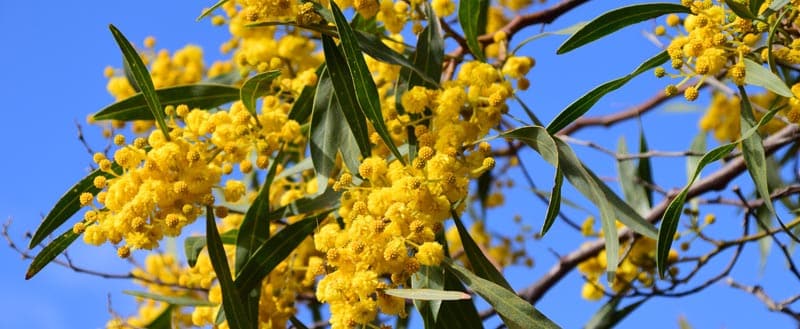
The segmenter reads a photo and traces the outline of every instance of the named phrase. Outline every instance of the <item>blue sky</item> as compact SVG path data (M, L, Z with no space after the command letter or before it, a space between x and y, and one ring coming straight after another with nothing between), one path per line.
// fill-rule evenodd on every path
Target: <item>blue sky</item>
M76 122L81 123L87 138L96 149L104 147L97 128L84 124L87 115L114 101L105 91L104 66L120 67L121 57L107 26L112 22L136 44L149 34L157 37L157 48L177 49L189 43L205 45L206 64L221 56L216 46L227 37L227 30L193 21L202 8L213 1L129 1L48 2L0 1L0 40L5 47L0 56L4 71L0 78L0 93L5 101L4 119L0 121L0 135L7 157L0 165L3 187L0 192L0 220L13 219L10 235L24 246L23 233L34 229L64 191L85 175L91 159L76 137ZM0 257L5 265L0 274L0 308L7 314L2 321L5 328L101 328L108 319L108 294L115 310L125 315L134 311L132 299L118 292L132 286L126 281L100 279L51 265L30 281L22 280L28 264L6 246L1 246ZM535 57L538 65L530 72L531 89L520 95L546 123L574 99L600 83L626 74L658 51L640 32L655 25L648 21L566 55L554 56L562 37L541 38L525 47L525 53ZM682 299L657 299L649 302L619 327L676 328L678 316L684 316L697 328L791 327L788 317L768 312L764 305L751 296L718 283L701 294ZM685 150L696 133L699 112L673 112L659 109L641 118L652 150ZM573 273L537 304L538 308L565 328L579 328L601 304L580 300L581 278ZM558 222L543 240L527 243L537 263L534 269L512 268L507 271L515 288L522 288L548 270L555 260L550 250L564 254L580 245L580 236ZM774 252L763 274L758 273L758 250L753 246L746 248L743 259L732 275L746 284L761 284L779 300L798 290L798 282L788 275L781 258ZM612 113L642 102L667 83L645 74L619 91L603 98L590 114ZM109 273L125 273L131 265L117 258L112 247L88 247L78 240L69 250L77 264ZM521 187L506 196L508 206L503 210L492 210L490 218L508 219L514 214L521 214L535 228L540 227L545 208ZM634 121L610 129L594 128L580 132L574 137L593 140L614 149L618 138L624 135L634 149L638 126ZM545 30L553 31L590 18L602 12L634 1L595 1L568 14ZM683 159L660 159L654 163L658 182L668 187L679 187L686 179ZM614 162L606 156L576 145L574 150L602 177L615 177ZM554 172L532 152L525 152L522 160L530 162L540 186L549 187ZM718 225L720 234L733 234L740 224L740 216L721 208ZM514 41L539 32L539 26L525 29ZM587 205L570 187L565 194ZM511 229L498 219L496 230ZM571 216L581 221L584 215L574 211ZM736 183L749 188L750 184L740 178Z

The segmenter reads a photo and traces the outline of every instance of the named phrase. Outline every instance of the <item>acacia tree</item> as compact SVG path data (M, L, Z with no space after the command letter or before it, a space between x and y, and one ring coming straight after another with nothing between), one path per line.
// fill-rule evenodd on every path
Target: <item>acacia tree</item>
M800 220L783 221L785 210L795 210L800 185L780 175L796 163L800 103L796 69L800 59L795 1L690 1L640 4L609 11L582 25L523 38L514 37L530 26L549 23L590 1L564 0L527 13L532 1L338 1L221 1L198 17L230 28L232 38L221 46L230 58L205 68L200 48L189 46L173 53L156 50L150 37L138 51L114 25L109 27L124 57L124 67L107 69L108 89L118 101L92 115L91 122L103 126L115 149L94 154L95 169L64 194L27 243L37 254L17 249L32 260L26 279L53 261L84 272L78 265L56 258L79 237L91 245L112 244L123 259L139 253L146 261L127 276L142 286L138 316L111 318L107 327L173 328L211 325L232 328L329 326L333 328L407 326L408 316L418 316L425 327L480 327L483 320L497 316L511 328L559 327L532 306L570 272L579 271L585 280L582 296L591 300L607 299L588 326L609 328L650 299L696 294L727 277L745 245L773 241L798 280L800 274L790 254ZM582 95L545 126L522 100L535 59L517 54L531 42L550 33L570 35L556 52L567 53L629 25L649 20L658 22L650 36L664 48L627 75L603 84ZM562 221L590 238L556 261L547 273L516 292L502 273L505 266L533 264L522 243L532 236L494 236L485 209L503 205L502 188L512 176L536 189L521 151L531 149L554 168L549 191L535 194L548 205L544 213L518 225L541 225L541 239L555 221ZM695 101L703 88L712 94L711 104L700 122L701 132L690 150L674 152L649 150L643 132L634 154L622 142L616 151L571 136L583 128L633 120L675 96ZM634 108L603 116L587 114L599 99L646 71L669 80L662 91ZM570 144L585 145L610 154L617 165L621 197L574 153ZM655 184L650 161L683 156L691 166L690 182L679 189ZM704 204L728 204L742 209L742 223L724 222L741 230L738 236L712 236L703 229L715 223L715 216L700 209ZM601 225L597 232L593 216L578 224L560 209L571 203L560 193L565 180L594 205ZM790 307L800 296L778 301L759 288L728 280L729 285L753 294L769 308L800 321L800 314ZM176 255L159 251L159 243L170 237L183 237L186 265ZM755 191L725 190L730 181L746 172ZM188 236L185 227L200 219L205 225L205 236ZM731 259L723 268L708 268L711 260L728 255ZM705 135L710 131L721 144L706 152ZM717 160L724 164L701 179L700 170ZM479 311L474 301L479 295L491 308ZM689 242L707 244L701 251L690 252ZM310 319L296 317L300 308L310 309ZM700 270L716 273L704 279Z

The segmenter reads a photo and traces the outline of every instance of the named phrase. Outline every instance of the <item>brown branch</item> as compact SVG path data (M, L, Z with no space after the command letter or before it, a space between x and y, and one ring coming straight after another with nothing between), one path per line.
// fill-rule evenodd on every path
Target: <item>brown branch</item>
M578 265L582 262L597 255L604 247L604 240L597 240L583 246L560 259L548 272L535 283L519 292L520 296L532 303L536 303L539 299ZM723 189L733 179L743 172L745 168L745 164L743 158L735 158L717 171L693 184L687 192L687 200L699 195L710 191ZM800 130L795 124L784 128L764 141L765 155L770 155L782 147L792 142L797 141ZM673 191L650 211L645 217L648 222L654 223L660 220L672 199L677 195L679 191ZM633 233L627 228L621 230L619 235L622 240Z
M779 312L784 313L800 323L800 313L793 311L788 307L790 303L786 302L792 302L798 298L800 298L800 296L793 296L783 302L778 302L767 295L762 287L757 285L755 286L747 286L737 282L732 278L728 278L727 282L731 287L736 288L753 295L754 296L765 304L770 311Z

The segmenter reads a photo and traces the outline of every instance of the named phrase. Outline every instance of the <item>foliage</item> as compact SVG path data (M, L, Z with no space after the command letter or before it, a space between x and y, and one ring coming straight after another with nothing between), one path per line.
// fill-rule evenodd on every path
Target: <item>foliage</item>
M522 29L563 16L586 1L568 0L543 5L524 0L340 1L222 1L212 4L197 17L230 29L232 38L221 46L230 59L204 67L200 48L191 45L172 54L155 51L152 37L138 51L113 24L110 29L124 56L123 69L107 68L108 88L117 101L94 114L90 122L106 127L131 128L128 134L109 135L116 147L112 153L97 152L92 158L97 168L67 191L33 234L29 247L45 246L33 259L25 278L33 277L78 238L91 245L112 244L121 258L145 256L145 265L132 270L131 277L145 289L125 292L141 299L139 316L111 318L107 327L194 327L267 328L287 326L386 327L397 318L399 328L415 309L426 328L480 326L481 317L496 314L510 328L558 328L557 324L533 305L565 275L575 269L586 279L581 294L587 300L609 299L586 325L593 328L612 327L652 298L696 294L730 274L732 264L704 282L694 276L725 250L734 249L734 265L744 244L774 240L800 281L788 247L775 236L785 235L797 242L797 219L784 224L786 210L795 211L798 186L779 176L794 158L800 117L800 85L795 65L800 64L800 23L795 1L681 1L677 3L649 3L613 9L572 28L546 32L512 45L512 38ZM602 84L574 100L545 127L523 100L535 59L517 54L541 36L569 34L556 53L568 53L644 20L659 23L650 35L665 48L641 63L612 63L623 68L637 67L629 74ZM532 264L532 254L524 248L525 235L497 237L487 209L502 205L504 179L524 175L531 189L537 189L526 168L527 148L553 167L551 190L538 194L547 209L518 229L541 224L540 238L561 219L592 240L559 260L553 269L529 287L517 292L503 273L507 266ZM643 126L637 153L629 153L623 138L616 152L575 138L574 132L590 125L612 125L633 118L682 93L685 101L695 101L704 87L713 88L711 105L701 120L697 146L681 153L649 150ZM743 234L736 237L712 237L703 231L717 221L710 212L701 220L698 197L715 193L746 169L754 192L749 199L737 186L733 203L744 210ZM600 99L651 70L658 78L678 79L636 111L592 118L587 116ZM650 161L659 156L685 156L689 168L688 183L671 192L661 189ZM581 143L612 154L617 164L621 196L570 146ZM579 225L566 218L562 209L574 204L562 190L565 179L598 211L601 230L596 232L593 215ZM174 254L157 251L164 239L184 238L187 265L179 262ZM188 226L204 217L205 236L187 236ZM512 99L517 100L533 124L515 118ZM704 138L709 131L721 144L706 153ZM787 302L769 307L800 319ZM51 242L45 238L69 223L73 227ZM308 308L317 324L297 317L300 308ZM715 173L701 177L704 167L723 160ZM696 252L688 249L695 239L711 246ZM478 313L478 296L488 303L490 310Z

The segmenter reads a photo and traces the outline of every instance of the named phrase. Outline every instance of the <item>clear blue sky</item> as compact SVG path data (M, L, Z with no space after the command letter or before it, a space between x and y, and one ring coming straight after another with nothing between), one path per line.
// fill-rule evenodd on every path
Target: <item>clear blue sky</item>
M0 169L4 188L0 189L0 220L13 219L10 235L24 246L23 233L34 229L64 191L84 175L91 159L76 137L75 121L83 124L85 134L95 148L103 148L98 129L84 124L86 116L111 102L101 70L107 65L120 66L122 58L106 26L112 22L137 44L147 35L157 36L157 48L177 49L188 43L204 44L207 64L220 57L216 46L228 36L226 30L193 21L201 9L214 1L145 1L129 2L97 1L83 2L52 2L0 1L0 40L5 47L0 56L4 71L0 78L0 93L4 101L4 118L0 122L0 139L7 153ZM0 274L0 307L5 313L0 328L101 328L107 320L107 297L109 293L115 310L125 315L134 311L132 299L118 292L132 286L126 281L104 280L51 265L30 281L22 280L28 263L3 245L0 254L4 266ZM641 31L654 25L650 22L625 29L620 34L560 57L553 55L563 37L549 37L532 43L524 49L538 60L530 75L531 90L521 95L546 123L574 99L600 83L626 74L659 50L641 36ZM677 318L683 314L696 328L792 327L786 316L771 313L752 296L718 283L701 294L682 299L657 299L649 302L619 327L677 328ZM584 301L579 298L581 279L573 273L537 304L538 308L565 328L579 328L602 303ZM642 119L652 150L684 150L696 132L698 112L680 113L657 110ZM565 254L579 245L579 236L558 222L544 240L527 244L536 261L535 269L514 268L507 270L515 287L520 289L546 271L555 261L550 249ZM777 253L770 258L764 275L757 273L758 253L754 246L748 248L732 276L748 284L760 283L779 300L799 290L798 282L791 279ZM614 112L645 100L667 82L645 76L603 99L590 113L597 114ZM124 273L131 267L117 258L111 246L86 247L80 240L69 249L75 261L86 267L112 273ZM507 195L507 211L493 211L490 215L507 218L514 213L522 214L537 229L545 208L523 189ZM614 149L618 137L624 135L633 149L637 126L633 122L612 129L596 128L579 133L576 137L590 139ZM593 1L556 22L546 30L560 29L631 1ZM654 163L659 184L678 188L685 180L684 160L662 159ZM576 152L602 177L615 177L614 163L604 155L575 145ZM537 182L546 187L552 180L552 170L530 152L523 158L535 167ZM741 216L722 212L718 226L737 228ZM541 27L530 27L514 40L537 33ZM569 188L566 195L587 204ZM582 219L583 215L572 211L573 218Z

